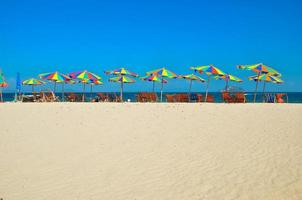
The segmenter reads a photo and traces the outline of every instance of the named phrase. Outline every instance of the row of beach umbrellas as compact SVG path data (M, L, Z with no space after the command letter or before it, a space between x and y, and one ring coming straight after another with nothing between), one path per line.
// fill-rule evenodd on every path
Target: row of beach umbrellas
M192 82L195 81L203 83L206 82L206 90L205 101L207 98L211 80L225 80L225 88L227 91L229 81L238 82L242 82L242 80L236 76L226 73L213 65L206 65L204 66L191 67L190 69L199 74L204 74L207 76L207 80L195 74L179 75L165 68L161 68L147 72L145 76L139 78L142 79L140 80L153 82L153 86L152 90L154 93L155 84L156 82L161 83L160 98L161 102L163 99L163 90L164 84L168 83L168 79L172 79L179 78L189 80L190 84L188 93L191 94ZM91 87L92 92L92 85L98 85L102 84L102 78L98 75L86 70L75 72L65 75L65 74L57 72L39 74L41 80L33 78L26 80L21 83L24 85L31 85L33 90L33 86L40 85L47 83L44 81L52 81L54 84L54 92L56 92L57 84L62 84L62 97L64 97L64 85L67 84L83 83L83 91L82 100L85 101L85 88L88 83ZM251 65L238 65L237 68L245 70L250 70L256 73L255 75L249 77L249 80L252 80L256 82L254 101L256 101L256 97L259 81L264 82L263 89L263 93L265 90L265 86L266 82L278 83L284 83L281 79L281 74L276 70L261 63L257 64ZM120 97L123 101L123 96L124 84L133 83L135 82L134 78L140 77L137 73L132 72L125 68L119 68L111 71L105 71L105 75L113 75L109 79L110 82L116 82L120 83Z

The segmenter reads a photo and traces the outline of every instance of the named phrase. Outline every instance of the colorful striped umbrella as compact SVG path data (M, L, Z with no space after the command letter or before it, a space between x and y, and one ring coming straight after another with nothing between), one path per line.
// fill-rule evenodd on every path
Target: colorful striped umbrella
M6 81L5 82L5 78L1 70L0 71L0 89L1 87L0 96L0 98L1 96L0 101L3 102L3 99L2 88L7 87L8 87L8 85Z
M185 79L190 81L189 92L189 97L191 93L192 82L195 81L201 82L204 83L205 81L204 79L200 77L195 75L196 74L190 74L186 75L181 75L177 77L180 78Z
M162 103L163 95L163 91L164 77L169 78L177 78L177 75L173 72L165 68L161 68L147 72L147 75L156 75L160 77L161 77L162 81L160 82L162 83L161 86L161 101Z
M124 68L120 68L110 71L105 71L105 74L110 75L127 75L135 77L138 77L138 74L130 71Z
M64 101L64 84L72 79L68 76L64 74L60 73L56 71L57 72L46 73L40 74L39 77L44 80L48 80L54 82L54 94L56 91L56 84L58 83L62 83L62 101Z
M30 79L25 80L21 83L24 85L31 85L32 87L32 92L34 92L34 86L36 86L41 85L46 83L42 81L34 78L30 78Z
M259 76L255 75L257 76L251 76L247 79L256 81L258 82L259 81L265 82L263 84L263 100L264 102L264 97L266 82L271 82L277 84L282 84L284 81L279 78L281 77L277 77L269 74L263 74Z
M254 95L254 102L256 101L258 86L259 79L258 81L258 79L261 74L269 74L277 77L281 77L281 73L280 73L276 70L261 63L257 63L259 64L249 65L238 65L237 68L246 70L250 70L256 73L257 73L256 85Z
M124 75L120 75L122 76L113 77L108 80L111 82L119 82L121 85L120 89L120 93L121 101L123 101L123 84L126 83L134 83L135 81L135 80L131 78Z
M101 85L104 83L99 80L87 80L85 79L81 81L83 83L91 85L90 86L90 98L92 99L93 86L96 85Z
M167 83L168 81L164 79L161 79L158 75L152 74L150 75L149 75L139 78L144 81L148 81L153 82L153 86L152 90L154 93L155 89L155 82L162 82L163 80L163 83Z
M206 90L205 101L206 103L207 99L209 86L210 81L210 77L213 75L217 75L222 76L226 74L223 71L216 67L212 65L206 65L204 66L191 67L190 69L194 70L195 72L199 72L201 74L205 73L208 77Z
M70 77L74 79L81 80L79 81L83 83L83 88L82 100L84 103L85 99L85 86L86 84L82 82L84 81L93 80L101 80L101 77L94 73L90 72L86 70L83 71L73 72L69 74Z
M226 90L227 92L228 88L228 83L229 81L238 82L243 82L243 80L233 75L229 74L224 74L226 75L219 76L215 76L215 79L222 79L226 81L225 91Z

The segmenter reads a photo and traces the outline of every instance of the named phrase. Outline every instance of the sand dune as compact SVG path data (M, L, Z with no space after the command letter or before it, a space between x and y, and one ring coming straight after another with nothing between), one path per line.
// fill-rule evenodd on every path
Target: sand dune
M242 104L231 105L223 104L141 104L87 103L19 104L8 103L0 105L0 196L3 200L94 199L118 200L151 199L196 200L207 199L211 200L252 199L293 199L298 200L302 199L302 105Z

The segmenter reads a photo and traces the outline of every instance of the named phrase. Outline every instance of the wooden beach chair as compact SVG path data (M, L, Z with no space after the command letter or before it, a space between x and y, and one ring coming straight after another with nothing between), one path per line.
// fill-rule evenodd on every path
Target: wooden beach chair
M236 98L235 100L232 96L230 96L229 92L224 91L220 94L222 94L222 98L223 102L228 103L235 103L236 102Z
M203 95L201 94L197 94L197 101L195 102L200 102L198 103L203 102Z
M214 103L214 99L213 95L208 95L206 101L206 102L210 103Z
M235 101L237 103L246 103L246 99L245 94L241 92L237 92L236 94Z
M173 102L175 102L175 95L171 95L167 94L165 95L166 97L166 101L170 103Z
M286 97L286 94L282 93L278 93L276 94L275 95L275 102L278 103L285 103L284 97ZM286 98L288 99L288 97ZM288 102L288 100L286 101Z

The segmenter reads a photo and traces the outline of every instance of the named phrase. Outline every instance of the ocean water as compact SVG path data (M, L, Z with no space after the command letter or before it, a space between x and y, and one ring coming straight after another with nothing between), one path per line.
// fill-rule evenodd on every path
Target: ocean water
M288 97L288 103L302 103L302 92L277 92L280 93L286 93ZM128 99L132 102L136 102L136 94L138 93L130 92L124 92L123 97L124 101L128 101ZM15 94L13 93L3 93L3 98L5 102L9 102L14 101ZM220 103L222 103L221 93L219 92L210 92L208 93L214 96L214 98L215 102ZM247 102L253 102L254 93L252 92L245 92L247 100ZM85 93L86 99L88 101L92 98L96 97L98 93ZM257 98L256 102L263 102L263 93L258 92L260 93L257 93ZM185 93L187 92L164 92L163 95L163 99L164 103L166 100L165 98L165 94L170 94ZM55 94L61 98L62 93L57 93ZM160 98L160 93L157 93L158 98ZM201 93L199 94L203 94L204 97L206 93ZM81 93L76 93L79 94L83 94ZM117 95L120 93L116 93Z

